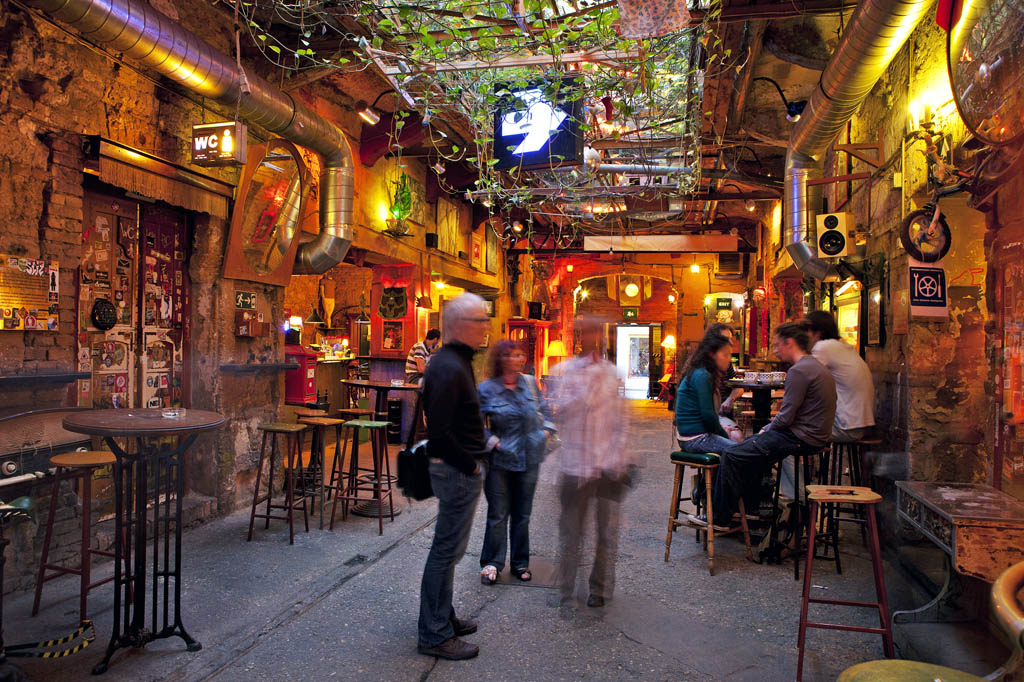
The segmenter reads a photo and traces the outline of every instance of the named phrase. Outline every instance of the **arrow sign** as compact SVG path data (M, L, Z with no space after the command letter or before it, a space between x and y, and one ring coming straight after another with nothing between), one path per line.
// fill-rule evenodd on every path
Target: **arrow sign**
M520 98L527 103L527 112L510 112L502 119L501 136L505 137L522 134L527 135L511 153L521 155L539 151L548 141L553 133L568 116L565 112L552 106L543 96L539 89L531 89L523 92Z

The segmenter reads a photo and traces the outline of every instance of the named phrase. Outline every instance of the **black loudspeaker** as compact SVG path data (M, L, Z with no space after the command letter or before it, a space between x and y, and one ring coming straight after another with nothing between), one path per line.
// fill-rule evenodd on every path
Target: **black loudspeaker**
M528 319L541 320L543 319L543 302L528 302Z
M427 248L438 248L438 235L435 233L425 233L425 243Z

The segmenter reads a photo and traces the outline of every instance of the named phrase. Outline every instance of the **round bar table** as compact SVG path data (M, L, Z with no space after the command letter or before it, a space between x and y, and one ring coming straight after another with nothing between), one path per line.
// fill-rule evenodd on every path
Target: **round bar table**
M389 391L415 391L420 389L420 385L411 383L393 384L389 381L382 381L351 379L346 379L339 382L344 385L374 390L375 394L374 410L376 419L382 421L388 421L387 404ZM351 512L356 515L377 518L379 513L378 508L381 503L379 496L376 492L373 498L353 505ZM401 508L396 504L390 505L385 501L383 511L384 515L392 514L396 516L401 513ZM375 477L384 475L381 471L381 462L374 460ZM358 440L353 445L352 456L358 460ZM415 424L411 424L409 428L415 428ZM386 451L383 456L387 456Z
M184 408L177 416L165 416L169 409L106 409L82 411L64 418L63 426L67 431L103 437L117 459L114 464L115 514L115 538L113 634L103 660L93 668L93 674L103 674L116 650L125 647L142 647L152 640L176 636L184 639L188 651L198 651L202 646L185 631L181 616L181 586L182 500L184 492L184 455L200 433L221 427L225 420L219 413ZM147 596L147 518L150 499L153 503L151 612L149 627L146 622ZM115 438L133 438L137 445L134 452L125 452ZM161 444L158 439L177 438L177 445Z
M758 433L761 429L771 421L771 412L772 390L783 389L784 383L770 383L746 382L738 380L732 380L728 382L729 386L736 388L742 388L752 391L752 405L755 413L752 423L752 430L754 434Z

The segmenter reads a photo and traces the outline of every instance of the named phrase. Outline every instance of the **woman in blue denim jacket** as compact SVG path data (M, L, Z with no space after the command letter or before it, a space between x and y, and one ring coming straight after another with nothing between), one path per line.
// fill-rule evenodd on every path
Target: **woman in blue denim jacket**
M488 374L491 378L479 385L481 411L488 425L488 437L500 439L485 479L484 490L488 504L487 523L480 561L482 584L493 584L504 567L508 545L511 545L510 567L513 575L526 582L532 578L529 568L529 523L540 464L546 455L546 440L555 427L551 422L549 406L538 390L536 377L521 374L526 358L523 349L509 340L501 340L494 345L488 358Z

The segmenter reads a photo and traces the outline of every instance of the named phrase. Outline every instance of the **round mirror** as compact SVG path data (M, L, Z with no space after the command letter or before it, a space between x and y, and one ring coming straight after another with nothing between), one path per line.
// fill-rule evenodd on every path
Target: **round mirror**
M252 174L243 204L240 234L244 258L253 271L260 275L274 272L281 264L296 232L302 193L302 170L299 160L294 157L289 150L271 145Z

